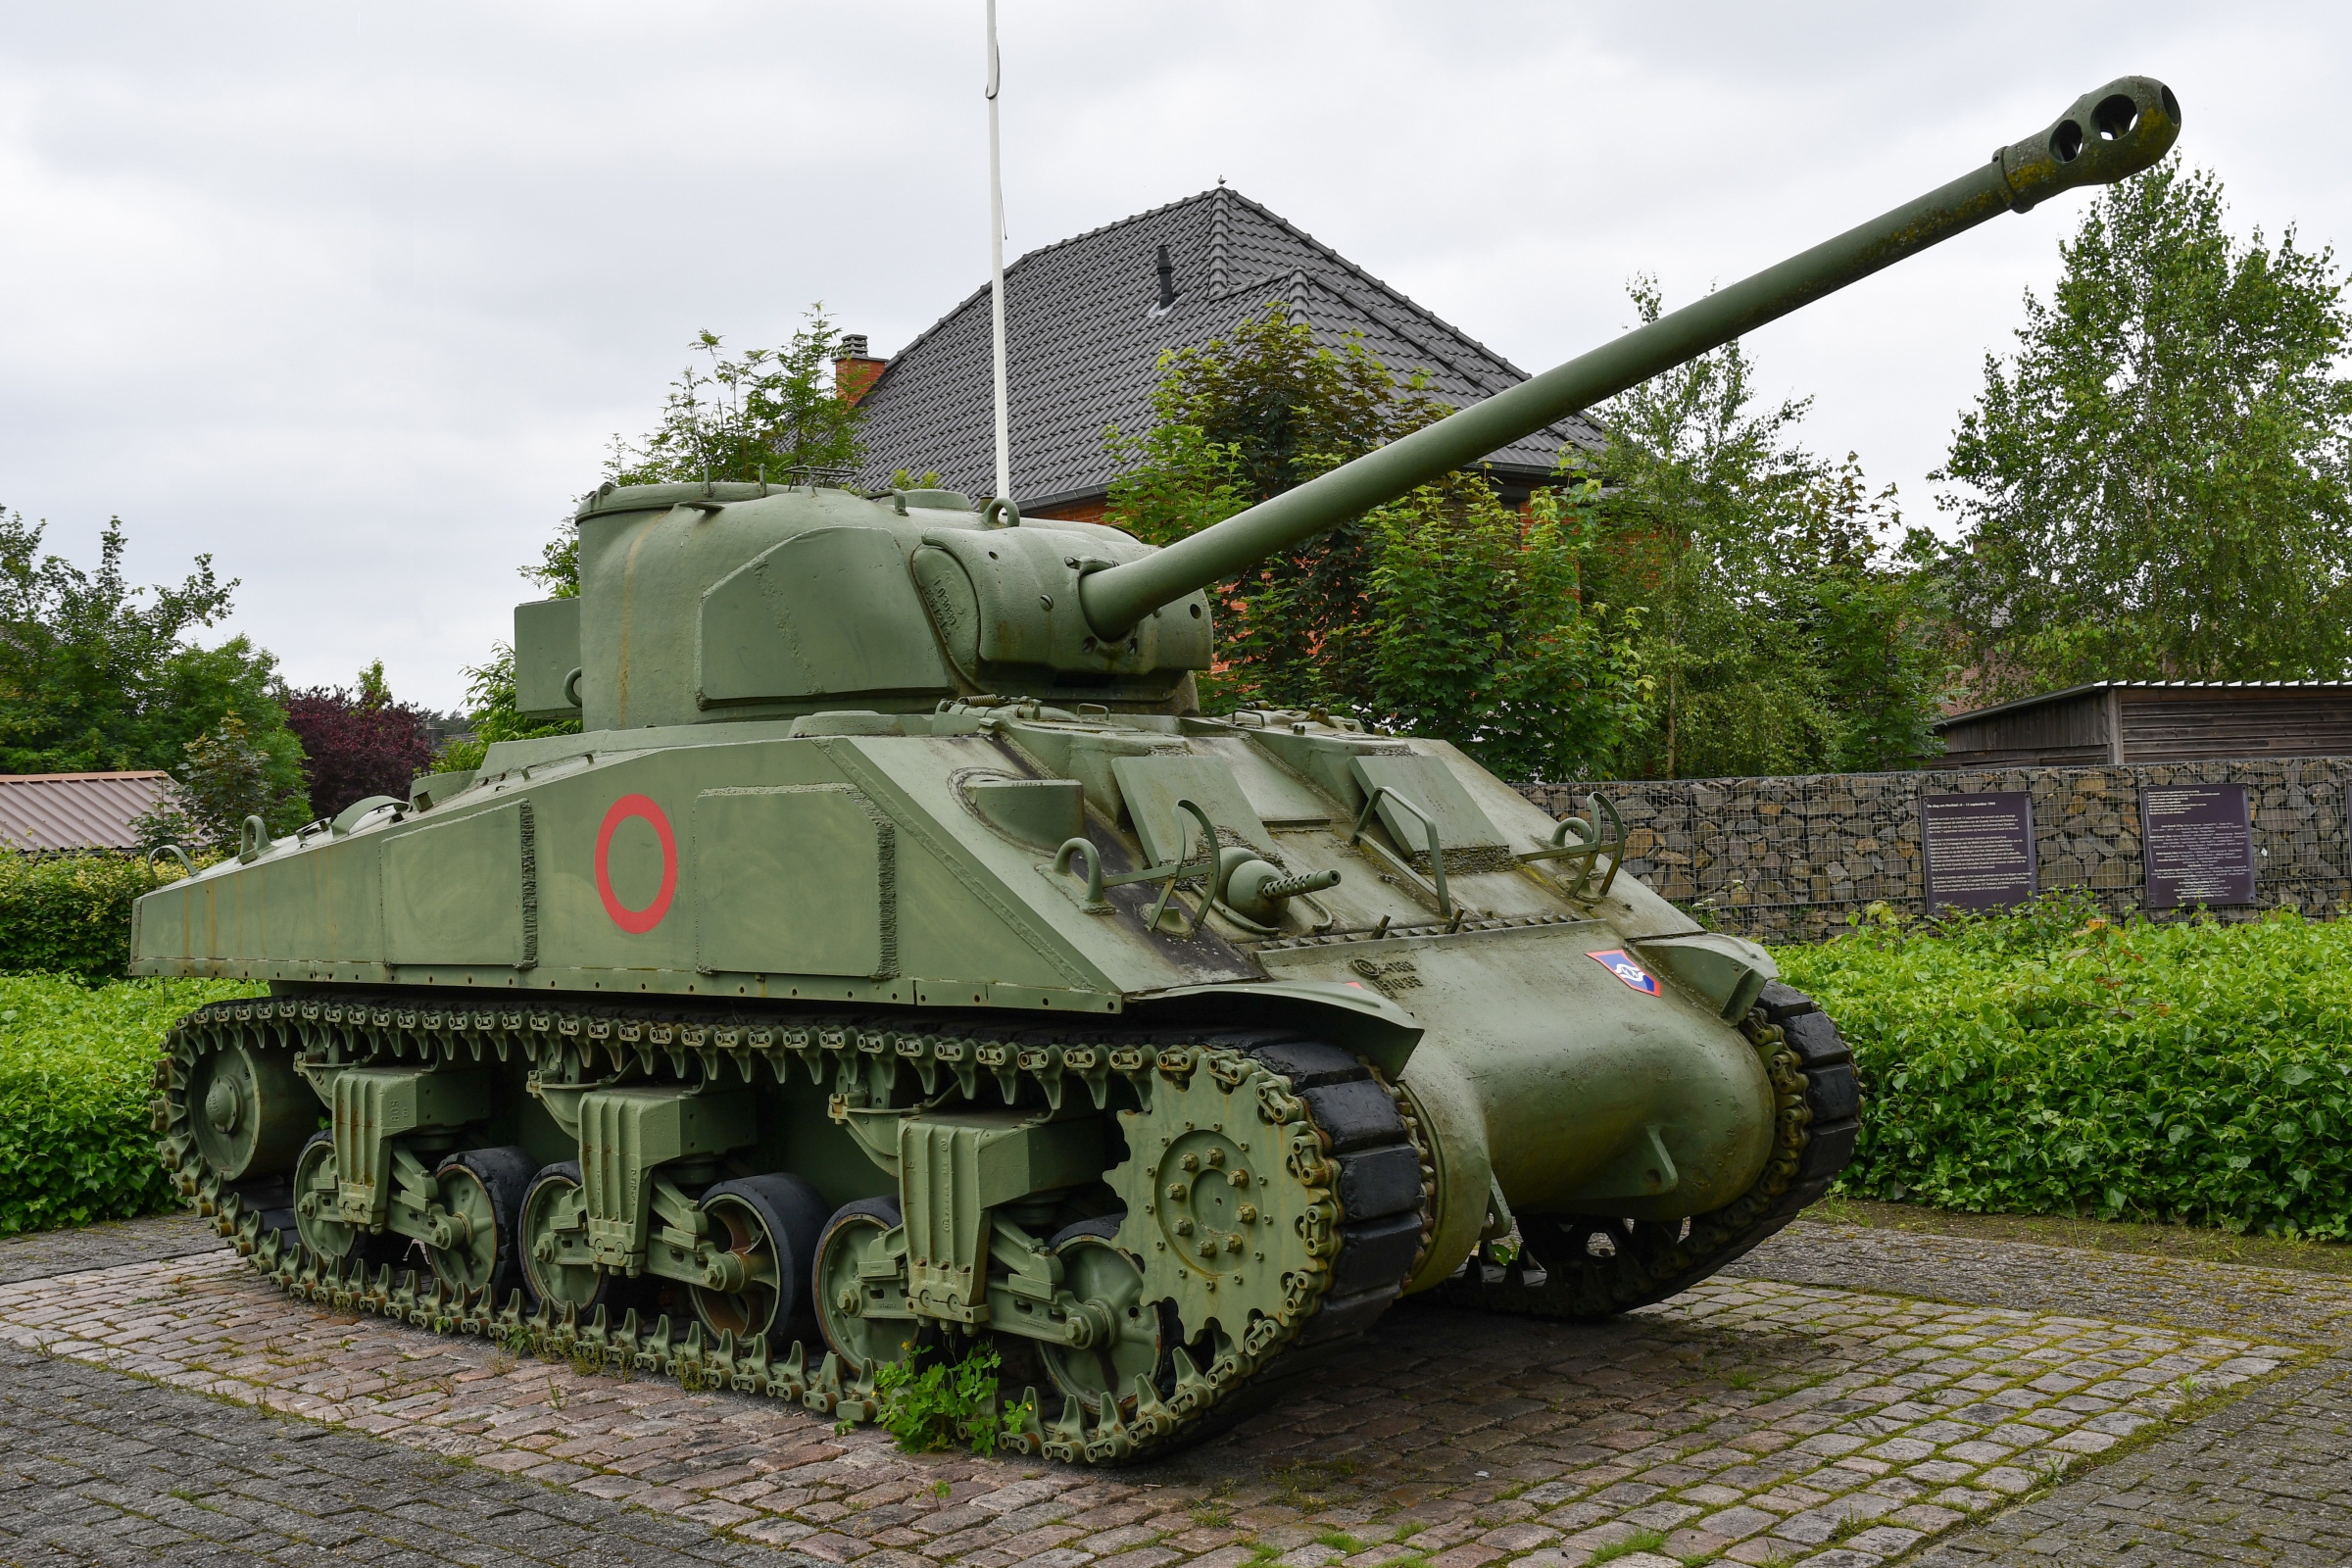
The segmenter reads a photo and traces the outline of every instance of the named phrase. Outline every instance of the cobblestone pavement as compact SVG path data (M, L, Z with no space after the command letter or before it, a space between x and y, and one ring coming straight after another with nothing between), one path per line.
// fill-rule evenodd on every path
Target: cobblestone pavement
M811 1561L804 1555L714 1540L704 1527L397 1447L308 1422L272 1418L69 1361L0 1348L0 1559L10 1562L167 1560L176 1565L355 1561L513 1565L625 1561L644 1565L739 1564L746 1568L792 1568Z
M1778 1253L1661 1306L1594 1327L1535 1323L1410 1303L1391 1313L1359 1359L1298 1399L1176 1461L1108 1474L1028 1462L901 1454L871 1430L837 1437L818 1417L779 1404L608 1378L285 1299L223 1253L111 1265L0 1286L0 1342L75 1363L74 1375L131 1389L118 1374L215 1398L216 1419L279 1430L288 1416L340 1426L335 1443L381 1450L388 1503L406 1467L466 1460L469 1476L518 1475L568 1506L634 1504L679 1528L882 1568L931 1563L1235 1567L1274 1550L1285 1564L1581 1565L1606 1547L1625 1568L1663 1568L1679 1559L1858 1568L1889 1559L2034 1491L2194 1399L2314 1360L2309 1352L2256 1334L2118 1321L2117 1314L1931 1301L1768 1277ZM73 1495L126 1515L148 1494L97 1475ZM660 1562L665 1542L613 1537L607 1560ZM186 1466L193 1483L243 1492L225 1457ZM1836 1237L1817 1226L1788 1255L1806 1260ZM442 1521L458 1540L471 1516Z
M2336 1347L2333 1356L2292 1371L2188 1428L2007 1511L1944 1537L1909 1560L1921 1568L1977 1568L1981 1564L2133 1565L2278 1564L2284 1568L2339 1568L2352 1561L2352 1281L2333 1276L1849 1227L1803 1225L1770 1242L1736 1266L1742 1276L1939 1296L2029 1310L2097 1312L2192 1329L2213 1327Z
M2339 1568L2352 1561L2352 1357L2341 1353L2316 1367L2287 1375L2180 1433L1938 1544L1916 1560L1919 1568L1982 1568L1985 1564L2178 1565L2269 1564L2286 1568Z
M224 1250L226 1243L213 1233L208 1223L186 1214L168 1214L144 1219L105 1223L76 1230L39 1232L0 1238L0 1286L74 1272L87 1272L123 1264Z
M1855 1226L1831 1226L1799 1221L1732 1265L1726 1274L1980 1304L2160 1323L2180 1328L2279 1337L2313 1344L2352 1346L2352 1277L2140 1254L2107 1252Z

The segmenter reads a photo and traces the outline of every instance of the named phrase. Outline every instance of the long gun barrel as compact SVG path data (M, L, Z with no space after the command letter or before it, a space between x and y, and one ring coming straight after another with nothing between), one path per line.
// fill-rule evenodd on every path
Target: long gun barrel
M1145 558L1089 573L1079 585L1086 620L1104 639L1122 636L1154 608L1232 577L1272 553L1305 540L1580 411L2004 212L2021 212L2069 187L2118 182L2156 164L2177 139L2182 115L2173 91L2153 78L2131 75L2086 94L2045 130L1995 152L1989 163L1902 206L1503 392L1494 395Z

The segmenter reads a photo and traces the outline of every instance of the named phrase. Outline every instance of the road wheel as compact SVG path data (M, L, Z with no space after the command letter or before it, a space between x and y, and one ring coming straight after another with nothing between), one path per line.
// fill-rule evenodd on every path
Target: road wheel
M850 1371L862 1376L884 1362L910 1363L934 1336L930 1324L907 1313L904 1290L897 1284L863 1277L860 1265L886 1256L889 1235L902 1224L902 1208L896 1198L882 1197L853 1201L832 1213L817 1243L811 1272L811 1296L823 1339Z
M766 1333L771 1347L781 1348L790 1319L806 1304L812 1258L827 1222L826 1205L810 1184L792 1174L771 1174L721 1183L703 1194L699 1206L712 1223L711 1241L727 1253L720 1261L732 1278L720 1285L691 1285L690 1292L697 1316L710 1333L732 1332L739 1342Z
M1136 1403L1135 1379L1140 1376L1159 1395L1174 1387L1173 1351L1179 1339L1171 1303L1146 1301L1143 1267L1114 1242L1124 1214L1113 1214L1069 1225L1054 1236L1052 1245L1063 1270L1063 1286L1082 1305L1091 1343L1083 1347L1037 1341L1037 1354L1056 1387L1093 1416L1100 1416L1106 1399L1115 1400L1123 1412L1131 1415Z
M522 1202L535 1174L535 1161L526 1150L510 1146L464 1152L446 1157L436 1170L441 1205L453 1216L446 1247L426 1241L425 1253L436 1276L455 1291L485 1291L494 1308L523 1285L519 1224Z

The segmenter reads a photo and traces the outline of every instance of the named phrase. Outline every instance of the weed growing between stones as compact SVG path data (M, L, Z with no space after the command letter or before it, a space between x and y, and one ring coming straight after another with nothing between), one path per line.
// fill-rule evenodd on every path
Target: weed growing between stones
M1005 1430L1005 1413L997 1402L1001 1359L995 1348L981 1346L955 1363L934 1359L919 1368L897 1362L884 1363L876 1370L875 1381L881 1406L878 1424L891 1433L902 1449L912 1452L944 1451L960 1446L979 1455L993 1455ZM1025 1404L1013 1413L1024 1417L1028 1412Z

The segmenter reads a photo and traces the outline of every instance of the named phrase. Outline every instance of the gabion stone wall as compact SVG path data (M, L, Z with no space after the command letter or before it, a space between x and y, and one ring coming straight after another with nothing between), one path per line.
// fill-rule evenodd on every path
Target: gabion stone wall
M1698 909L1713 925L1765 940L1808 940L1838 934L1875 901L1922 911L1921 795L2023 790L2032 798L2039 887L2082 888L2114 915L2133 912L2145 899L2137 798L2142 787L2186 783L2242 783L2254 805L2258 905L2212 911L2228 919L2284 906L2314 917L2331 917L2352 896L2352 846L2347 846L2352 758L2218 760L2137 766L1980 768L1887 773L1521 785L1523 793L1554 814L1584 813L1586 797L1595 789L1614 799L1630 832L1627 869L1673 902Z

